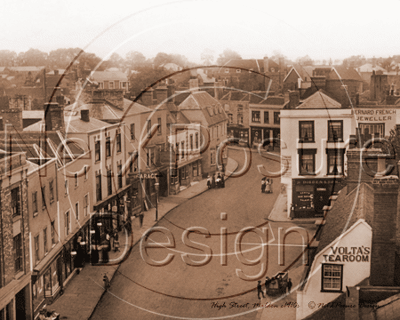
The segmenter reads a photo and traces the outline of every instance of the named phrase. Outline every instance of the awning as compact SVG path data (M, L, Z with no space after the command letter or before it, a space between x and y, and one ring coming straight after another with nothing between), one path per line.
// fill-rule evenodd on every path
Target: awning
M119 190L117 194L114 194L107 197L102 200L97 202L93 207L95 211L96 211L104 207L109 203L110 203L117 198L119 198L125 195L128 191L129 187L131 187L131 185L128 185Z
M32 278L36 279L40 276L46 271L48 266L53 262L54 262L63 248L63 243L59 242L52 248L45 258L40 261L34 268L32 274Z

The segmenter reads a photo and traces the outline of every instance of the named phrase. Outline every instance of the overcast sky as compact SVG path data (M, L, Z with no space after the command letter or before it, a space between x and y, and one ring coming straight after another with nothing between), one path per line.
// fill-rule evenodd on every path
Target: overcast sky
M314 59L341 59L354 55L362 54L368 57L385 57L400 53L400 1L320 1L290 1L248 0L236 1L218 0L190 1L140 0L1 0L0 17L0 49L7 49L19 52L34 48L48 52L57 48L78 47L104 58L116 52L123 56L130 51L140 51L148 58L155 56L159 52L184 54L191 61L200 62L201 53L207 48L213 50L216 58L226 47L236 51L244 58L261 58L266 55L270 56L277 50L292 60L307 54Z

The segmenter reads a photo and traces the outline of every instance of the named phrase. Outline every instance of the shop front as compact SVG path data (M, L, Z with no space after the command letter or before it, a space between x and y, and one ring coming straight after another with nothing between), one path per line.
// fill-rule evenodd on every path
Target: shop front
M334 178L317 178L313 179L293 179L292 184L292 216L295 218L306 218L323 217L323 207L330 204L329 197L336 193L343 187L343 183L342 179Z
M240 125L228 125L227 129L228 131L228 138L233 138L236 140L233 143L246 146L249 145L249 128L246 128Z
M263 140L262 135L262 128L259 128L251 127L251 146L256 147L258 147L258 143L259 145L262 141Z
M49 305L53 303L73 275L76 268L83 267L85 261L88 261L89 243L89 222L63 244L58 242L49 253L47 257L34 267L32 274L32 295L34 316L38 315L44 304Z

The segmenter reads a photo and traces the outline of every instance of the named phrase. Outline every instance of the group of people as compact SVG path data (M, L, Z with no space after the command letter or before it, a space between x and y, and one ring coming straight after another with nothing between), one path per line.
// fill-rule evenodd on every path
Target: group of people
M263 177L261 180L261 192L264 193L272 193L273 191L272 187L273 181L273 179L271 178Z
M224 188L225 186L225 177L223 173L216 173L218 174L213 174L211 177L210 174L207 176L207 183L208 189L215 188Z
M268 294L268 290L270 285L273 281L275 281L279 280L274 277L270 278L267 275L265 282L265 292L266 296ZM265 298L264 291L263 292L261 281L258 281L257 290L258 298L261 299L260 297L260 293L264 299ZM293 286L291 279L289 278L285 289L285 293L289 293L291 292L292 284Z

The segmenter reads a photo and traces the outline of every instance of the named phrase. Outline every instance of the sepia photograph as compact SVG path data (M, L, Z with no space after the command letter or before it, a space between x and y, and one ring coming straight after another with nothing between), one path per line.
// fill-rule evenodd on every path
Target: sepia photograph
M399 23L400 1L302 1L153 0L147 1L61 0L2 0L0 14L0 151L0 320L292 320L400 320L400 68Z

